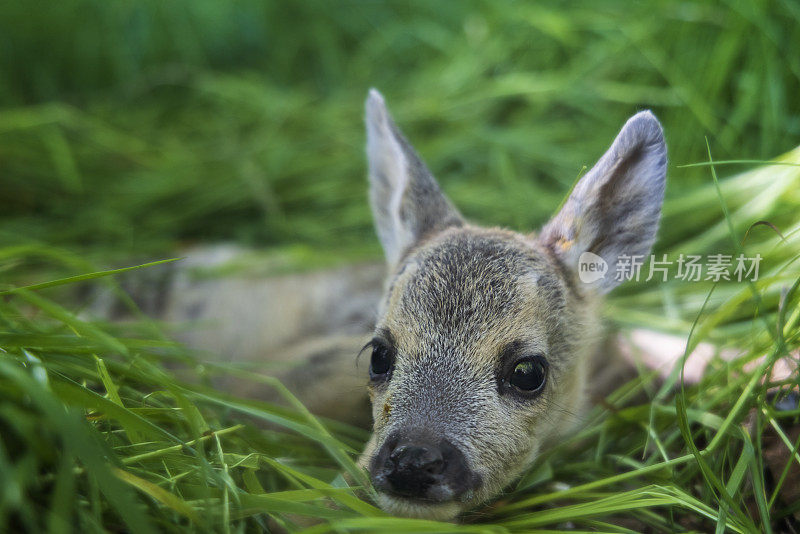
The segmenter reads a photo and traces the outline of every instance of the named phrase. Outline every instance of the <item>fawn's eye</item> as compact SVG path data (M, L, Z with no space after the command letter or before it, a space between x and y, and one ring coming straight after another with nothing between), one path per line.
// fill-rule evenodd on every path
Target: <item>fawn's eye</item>
M546 377L546 365L544 359L538 356L521 360L516 363L508 380L510 385L525 393L533 393L537 392L543 388Z
M394 360L394 355L392 349L383 342L378 340L371 341L372 351L370 366L370 378L374 381L378 381L387 379L393 368Z
M548 363L543 354L535 354L521 357L512 355L520 352L520 343L510 343L501 354L502 358L506 362L498 370L498 386L500 394L511 394L512 396L530 399L537 396L543 391L547 379Z

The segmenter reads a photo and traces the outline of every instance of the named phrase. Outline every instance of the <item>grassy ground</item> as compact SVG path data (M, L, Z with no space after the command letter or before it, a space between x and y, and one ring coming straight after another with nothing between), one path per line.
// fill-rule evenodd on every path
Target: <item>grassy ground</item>
M707 163L713 160L765 160L800 145L800 58L800 9L793 2L586 2L567 8L558 3L388 3L152 1L111 3L78 0L68 3L10 2L0 5L0 152L0 290L98 271L133 257L164 258L185 243L227 240L272 248L308 261L379 255L366 206L361 105L368 86L382 88L399 121L463 213L480 222L532 229L546 219L579 173L597 158L629 114L648 106L664 121L671 161L659 254L762 254L762 275L757 283L629 283L609 301L608 319L621 329L654 328L684 336L689 348L704 340L742 353L735 362L713 361L701 384L681 387L678 371L664 385L645 372L597 406L581 433L550 451L501 500L471 514L457 530L524 532L532 529L737 531L786 530L800 511L797 494L798 408L775 409L797 379L775 384L761 379L778 357L799 357L800 154L794 151L773 165ZM103 531L255 531L262 527L313 531L446 531L454 526L385 517L373 504L353 461L366 436L363 431L311 417L298 405L275 406L226 395L210 388L210 379L237 369L198 360L149 318L124 326L85 320L69 297L75 284L116 284L111 275L0 294L0 530ZM251 424L254 420L273 424L268 432ZM279 389L268 377L248 377Z

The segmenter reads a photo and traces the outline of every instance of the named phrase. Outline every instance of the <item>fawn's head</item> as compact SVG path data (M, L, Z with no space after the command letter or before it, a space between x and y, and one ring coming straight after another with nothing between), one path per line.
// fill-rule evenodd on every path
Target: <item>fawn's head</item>
M372 90L366 102L370 195L377 231L391 269L371 346L370 390L375 428L361 459L378 493L382 508L397 515L447 519L496 495L535 458L542 444L569 427L583 402L588 356L599 346L599 297L616 286L614 273L620 255L647 255L655 238L665 185L666 149L660 124L649 111L631 117L598 164L578 182L558 214L536 235L478 227L467 223L440 190L434 178L392 121L379 92ZM579 276L579 265L587 254L597 262L608 264L605 276Z

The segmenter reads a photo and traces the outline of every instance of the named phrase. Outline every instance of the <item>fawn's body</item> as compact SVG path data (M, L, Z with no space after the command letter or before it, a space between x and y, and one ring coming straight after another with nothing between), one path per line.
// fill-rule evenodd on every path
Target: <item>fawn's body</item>
M380 268L368 265L339 274L289 275L278 280L230 279L216 282L179 276L174 298L159 298L161 317L213 322L211 327L185 334L188 342L236 360L262 361L266 353L274 361L292 362L293 368L275 372L313 412L359 423L368 418L367 391L372 404L372 435L361 457L361 465L368 470L384 510L400 515L447 519L496 495L533 461L541 447L574 426L597 375L589 371L591 358L606 368L612 356L603 353L600 311L602 296L616 285L614 269L621 257L648 254L656 234L665 185L666 149L660 124L648 111L633 116L595 167L578 182L560 211L537 235L473 226L462 218L392 121L381 96L372 90L366 104L370 196L377 232L386 254L389 273L381 289ZM587 259L607 266L605 276L579 277L579 264ZM369 337L370 364L355 367L355 354ZM237 394L256 394L237 386ZM200 256L193 262L203 265L209 260Z

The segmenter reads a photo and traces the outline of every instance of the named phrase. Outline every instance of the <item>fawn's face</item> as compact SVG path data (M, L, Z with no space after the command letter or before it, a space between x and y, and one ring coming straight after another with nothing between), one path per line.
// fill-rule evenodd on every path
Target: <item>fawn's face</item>
M630 120L599 164L579 182L557 216L536 236L472 226L463 221L392 121L379 94L373 90L367 102L368 155L370 162L371 200L377 228L391 271L370 349L370 389L375 429L360 461L370 474L383 509L398 515L447 519L496 495L534 460L542 444L570 427L583 402L588 356L597 348L599 325L597 310L601 295L615 286L614 271L619 255L647 254L654 239L663 196L666 152L660 127L652 115L643 112ZM579 257L589 251L610 266L606 276L583 284L578 277Z
M403 260L393 277L373 341L370 384L375 430L364 457L385 509L397 514L449 518L470 504L482 502L497 493L534 458L544 440L569 427L580 407L587 352L593 347L597 329L593 298L574 293L554 257L536 241L504 231L461 227L446 230ZM419 469L396 469L406 463Z

